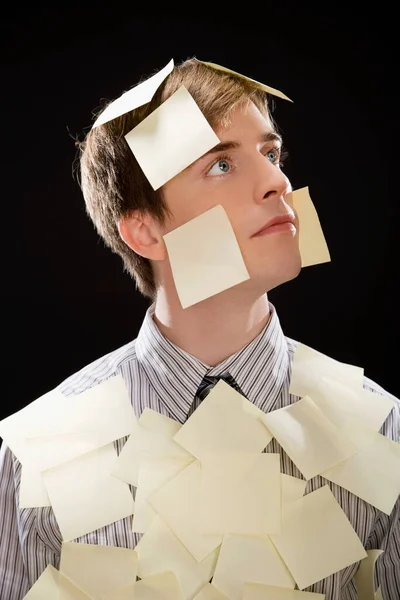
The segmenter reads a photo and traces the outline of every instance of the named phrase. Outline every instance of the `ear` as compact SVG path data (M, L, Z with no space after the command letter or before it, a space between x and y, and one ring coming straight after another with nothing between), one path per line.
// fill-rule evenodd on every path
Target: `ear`
M159 261L167 258L167 252L165 243L162 236L162 232L160 224L150 215L143 215L135 212L121 218L118 223L118 230L121 237L126 244L135 252L139 255L151 260Z

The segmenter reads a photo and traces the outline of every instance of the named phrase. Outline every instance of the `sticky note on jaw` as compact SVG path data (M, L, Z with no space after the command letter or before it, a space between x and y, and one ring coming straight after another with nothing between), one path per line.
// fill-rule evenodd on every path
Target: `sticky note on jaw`
M174 436L174 440L194 456L200 460L210 454L223 453L255 453L262 452L272 439L272 435L262 421L264 413L255 407L245 398L221 379L215 386L192 415Z
M126 92L106 107L96 120L92 128L96 127L112 120L151 101L155 93L161 84L172 71L174 67L174 62L172 59L165 67L149 78Z
M310 196L308 186L292 192L292 196L293 206L298 215L299 223L299 246L302 263L302 267L305 267L328 262L331 260L327 244L321 226L318 215Z
M249 279L249 274L246 267L235 235L227 215L222 206L218 205L165 235L164 239L167 249L177 293L183 308L187 308L197 303Z
M270 536L273 543L292 574L300 590L301 590L366 557L366 552L361 542L346 516L327 485L282 508L282 529L280 534Z
M220 141L194 100L185 87L181 86L177 91L125 136L127 143L154 190L156 190L207 152Z
M137 566L137 555L135 551L127 548L88 544L63 542L61 550L60 572L72 581L87 594L95 599L111 593L136 582Z
M53 566L49 565L25 596L23 600L53 600L57 599L68 600L94 600L77 587L77 586L61 573L54 568Z
M326 470L324 466L330 464L330 468L344 461L356 453L357 449L348 436L331 422L309 397L305 397L293 404L264 415L263 420L270 431L306 479L311 479Z

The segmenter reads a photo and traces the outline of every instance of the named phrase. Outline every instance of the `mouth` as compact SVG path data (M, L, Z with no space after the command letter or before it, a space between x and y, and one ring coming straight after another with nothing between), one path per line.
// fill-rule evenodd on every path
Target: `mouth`
M292 235L296 233L295 221L295 217L291 213L287 213L287 214L275 217L269 221L259 230L254 234L250 237L258 237L272 233L285 232L292 232Z

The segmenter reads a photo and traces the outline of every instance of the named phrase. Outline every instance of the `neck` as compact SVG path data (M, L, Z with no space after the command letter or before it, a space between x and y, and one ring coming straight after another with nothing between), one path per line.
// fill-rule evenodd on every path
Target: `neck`
M210 366L215 366L248 344L259 335L269 321L270 315L267 293L249 299L248 294L236 286L183 310L175 291L164 288L159 288L155 305L154 320L162 334L177 346Z

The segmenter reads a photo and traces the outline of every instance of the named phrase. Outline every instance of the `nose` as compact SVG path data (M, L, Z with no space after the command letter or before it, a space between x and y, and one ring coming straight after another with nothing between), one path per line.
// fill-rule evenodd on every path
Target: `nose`
M260 204L262 204L272 199L279 199L291 189L289 180L279 167L271 162L264 156L260 154L257 161L256 172L255 201Z

